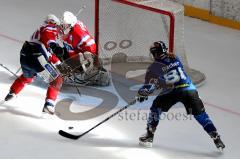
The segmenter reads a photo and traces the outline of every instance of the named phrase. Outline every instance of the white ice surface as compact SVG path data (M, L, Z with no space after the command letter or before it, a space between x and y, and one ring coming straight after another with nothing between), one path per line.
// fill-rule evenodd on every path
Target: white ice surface
M238 142L239 140L240 129L239 125L240 117L239 96L240 76L239 72L240 46L240 31L223 27L187 17L185 19L185 41L188 59L190 66L203 72L207 77L206 84L199 88L199 92L205 104L206 109L219 131L226 146L224 153L219 153L215 147L211 140L194 119L189 118L185 121L169 120L162 120L159 125L154 142L154 148L150 149L146 149L138 147L138 137L145 131L146 117L148 110L141 109L141 106L130 109L95 129L81 139L74 141L60 137L57 133L59 129L67 129L69 125L75 128L69 131L83 132L111 114L113 111L94 119L83 121L64 121L56 117L46 117L45 119L41 117L41 110L44 102L45 94L45 89L40 87L35 84L27 86L16 99L0 106L0 159L64 159L68 158L73 159L80 159L78 158L91 159L101 158L110 159L125 159L129 158L144 159L171 159L175 158L180 159L211 159L215 158L224 159L239 159L240 155ZM19 51L23 41L29 37L36 27L40 24L43 17L50 12L60 15L65 10L70 10L77 12L80 5L77 0L51 2L48 6L44 3L46 0L39 1L21 0L0 1L0 63L4 64L12 70L16 71L19 66ZM0 67L0 89L1 87L0 99L4 98L13 80L8 72ZM177 107L170 110L171 114L184 113L184 109ZM91 104L88 101L94 100L92 97L85 98L86 103ZM60 94L60 98L64 98L65 94ZM119 106L126 104L120 101ZM84 105L84 99L79 103ZM85 110L87 106L81 107ZM115 90L109 87L108 90ZM95 101L100 102L99 98Z

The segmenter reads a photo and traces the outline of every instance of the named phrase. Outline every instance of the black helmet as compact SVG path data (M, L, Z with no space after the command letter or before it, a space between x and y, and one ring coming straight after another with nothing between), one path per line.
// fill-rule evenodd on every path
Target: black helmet
M154 42L152 46L150 47L150 51L154 57L155 54L166 54L168 49L163 41L156 41L158 42Z

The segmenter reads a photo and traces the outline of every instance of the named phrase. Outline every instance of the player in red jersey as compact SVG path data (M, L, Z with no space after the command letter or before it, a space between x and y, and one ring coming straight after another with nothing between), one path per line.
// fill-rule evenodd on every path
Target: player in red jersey
M70 58L75 56L79 56L82 65L81 70L82 73L78 74L80 76L75 76L75 81L83 82L87 82L92 84L95 85L100 85L102 86L109 85L110 80L108 72L105 70L99 62L96 45L95 41L93 37L89 32L86 26L80 21L77 18L74 14L66 10L63 14L61 25L62 31L63 29L63 34L62 38L64 47L66 52L64 59Z
M93 37L89 32L86 26L81 21L77 20L77 17L70 12L69 11L65 11L63 15L62 23L61 25L63 30L64 36L63 35L64 45L68 52L70 57L74 55L79 53L83 53L87 52L91 53L96 56L97 56L96 51L96 45L95 41Z
M20 52L20 61L23 74L16 79L10 88L9 92L5 98L5 101L9 101L11 99L16 95L23 89L25 85L31 83L36 75L38 75L44 79L49 85L46 96L43 112L46 112L50 114L54 114L55 101L62 84L63 80L56 68L56 65L59 65L61 63L56 55L61 54L62 48L58 45L56 41L58 37L60 27L60 21L54 14L49 14L46 18L43 25L41 26L34 32L29 41L25 41Z

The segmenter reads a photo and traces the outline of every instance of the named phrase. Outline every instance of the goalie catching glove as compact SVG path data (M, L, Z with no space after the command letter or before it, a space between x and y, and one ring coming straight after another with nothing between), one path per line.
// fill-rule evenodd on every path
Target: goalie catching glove
M145 84L138 90L137 99L140 103L146 100L148 100L148 96L153 93L156 88L154 84Z

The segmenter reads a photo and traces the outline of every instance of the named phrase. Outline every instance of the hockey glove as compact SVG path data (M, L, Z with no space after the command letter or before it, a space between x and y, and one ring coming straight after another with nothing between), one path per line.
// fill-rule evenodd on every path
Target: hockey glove
M152 93L153 93L156 88L154 84L146 84L144 85L138 90L137 99L139 102L142 102L148 99L148 96Z
M60 59L62 60L65 52L65 49L60 46L58 45L60 44L54 43L53 42L49 44L49 46L54 54Z
M156 88L154 84L145 84L138 90L138 94L142 96L148 96L153 93Z
M145 101L146 100L148 100L148 96L142 96L138 94L136 98L138 102L139 101L141 103Z

